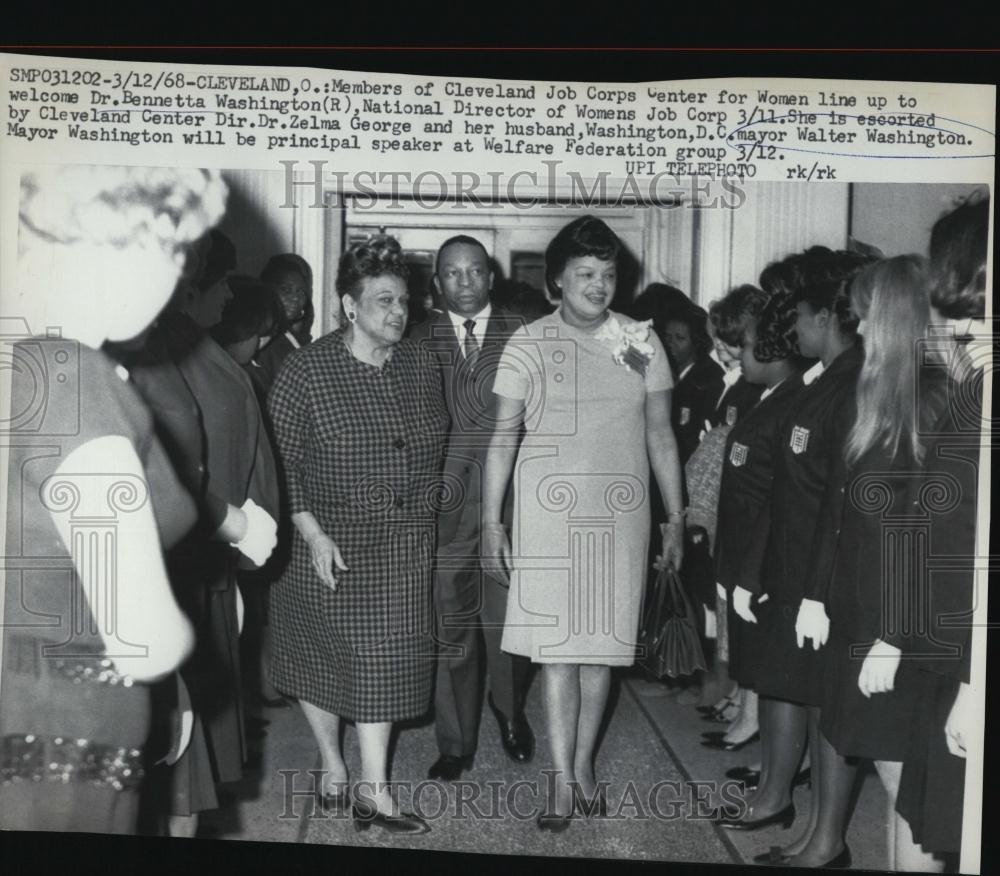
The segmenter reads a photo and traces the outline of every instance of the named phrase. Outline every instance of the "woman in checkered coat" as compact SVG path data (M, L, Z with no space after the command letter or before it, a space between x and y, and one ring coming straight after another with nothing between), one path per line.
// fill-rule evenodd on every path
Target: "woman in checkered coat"
M362 754L362 781L368 805L361 810L390 830L424 831L427 825L414 816L401 815L387 790L373 791L387 780L387 751L392 722L420 717L429 707L435 652L431 631L430 586L443 443L449 422L437 367L416 345L402 339L407 319L407 271L397 242L380 236L350 249L341 260L336 281L348 325L289 356L273 387L269 405L287 480L288 500L295 531L290 565L272 592L274 651L270 674L275 687L298 698L317 739L325 772L319 800L327 807L342 804L348 776L338 744L341 719L356 721Z

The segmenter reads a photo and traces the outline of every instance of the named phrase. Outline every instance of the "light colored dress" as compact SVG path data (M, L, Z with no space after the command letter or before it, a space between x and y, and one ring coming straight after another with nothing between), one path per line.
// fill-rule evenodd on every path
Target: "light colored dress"
M502 646L509 653L527 656L536 663L572 663L628 666L634 661L641 603L647 573L650 518L645 409L646 393L671 389L672 381L666 354L651 331L646 341L653 352L643 375L614 359L615 342L602 337L606 329L584 330L566 324L558 311L533 322L511 337L503 353L493 390L499 395L525 401L525 433L514 470L513 567ZM631 319L615 313L610 316L624 326L635 325Z

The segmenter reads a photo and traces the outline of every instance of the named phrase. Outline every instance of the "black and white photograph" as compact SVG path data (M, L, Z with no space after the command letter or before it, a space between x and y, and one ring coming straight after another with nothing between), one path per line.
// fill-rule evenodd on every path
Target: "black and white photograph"
M337 126L279 133L295 114L261 93L226 111L149 104L59 109L59 159L22 142L2 178L5 535L0 710L0 830L138 836L176 844L211 840L596 860L918 872L980 872L992 356L992 138L988 172L844 172L841 157L860 163L865 127L895 127L891 149L984 151L980 107L955 122L899 106L858 109L840 92L796 90L775 101L741 83L592 86L524 82L415 86L427 99L403 106L385 76L364 87L392 97ZM405 143L460 143L479 100L517 109L531 99L624 106L646 93L653 108L604 135L578 120L499 147L495 173L466 156L411 154ZM5 77L24 81L10 111L48 116L70 90L68 71L30 80L24 59L5 59ZM225 164L199 164L202 132L272 151ZM179 90L230 87L206 67L171 73ZM531 153L548 142L593 162L590 174ZM303 119L361 97L315 90ZM802 123L796 143L825 141L776 156L784 117ZM355 138L390 164L337 164ZM130 65L94 62L104 79L76 83L95 96ZM274 69L246 72L242 88L282 88ZM451 109L416 126L439 93ZM123 133L139 124L153 143L138 149ZM189 133L157 145L161 125ZM767 108L754 119L740 87ZM235 125L235 110L261 125Z

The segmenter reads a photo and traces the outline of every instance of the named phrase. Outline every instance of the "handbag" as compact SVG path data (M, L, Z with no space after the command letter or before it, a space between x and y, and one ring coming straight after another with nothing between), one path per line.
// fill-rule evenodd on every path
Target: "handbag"
M697 615L674 569L666 568L659 571L653 596L645 610L639 636L639 662L648 673L658 679L668 676L672 678L691 675L696 671L707 669L697 627Z

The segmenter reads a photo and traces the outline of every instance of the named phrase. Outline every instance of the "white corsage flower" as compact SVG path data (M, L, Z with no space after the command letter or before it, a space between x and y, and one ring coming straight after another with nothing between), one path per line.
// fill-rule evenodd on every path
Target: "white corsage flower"
M629 368L644 378L649 363L655 354L655 349L648 341L652 320L622 324L615 316L610 316L597 332L594 337L608 345L611 349L613 358L616 363Z

